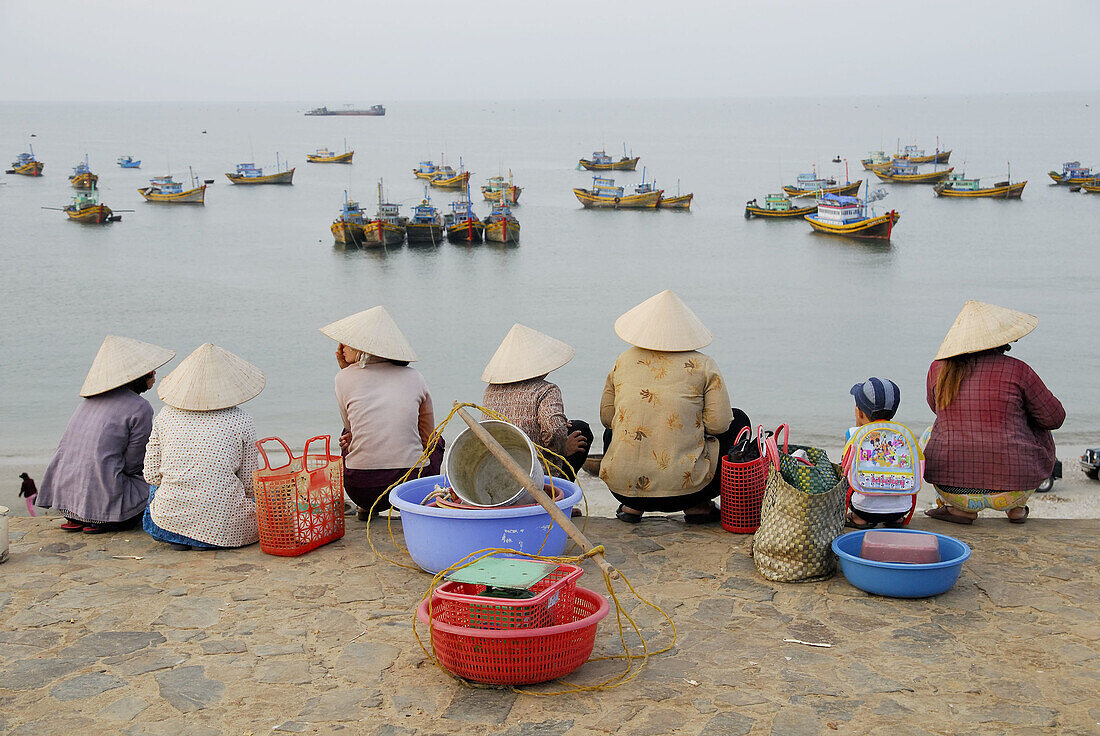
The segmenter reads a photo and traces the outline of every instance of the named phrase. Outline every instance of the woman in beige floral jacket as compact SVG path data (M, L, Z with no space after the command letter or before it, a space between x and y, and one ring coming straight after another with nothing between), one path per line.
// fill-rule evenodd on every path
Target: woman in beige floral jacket
M734 416L726 386L714 360L696 351L712 341L711 333L673 292L666 290L634 308L615 321L616 334L633 346L619 356L607 379L601 401L601 422L612 431L610 442L599 473L620 504L617 515L621 520L636 523L644 511L684 511L687 523L701 523L718 519L718 512L711 501L719 494L718 460L731 442L733 433L749 422L732 427Z

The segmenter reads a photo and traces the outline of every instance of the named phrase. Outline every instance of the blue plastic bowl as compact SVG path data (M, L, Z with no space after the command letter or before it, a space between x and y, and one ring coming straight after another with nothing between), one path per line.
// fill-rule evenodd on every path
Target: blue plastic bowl
M482 549L500 547L528 553L555 556L563 554L568 537L561 527L552 523L550 515L539 505L519 507L498 507L474 510L428 507L420 504L437 485L447 486L445 476L435 475L411 480L392 489L389 495L390 503L401 512L401 524L407 548L415 563L424 570L434 574L449 567L471 553ZM572 508L582 500L582 489L572 482L554 477L553 483L567 495L556 503L568 518Z
M955 584L960 574L963 562L970 557L971 549L965 543L950 536L916 530L903 529L894 531L911 534L929 534L938 537L941 561L937 563L890 563L864 559L859 556L865 530L856 531L837 537L832 543L832 548L838 557L843 574L852 585L869 593L898 598L919 598L937 595L946 592Z

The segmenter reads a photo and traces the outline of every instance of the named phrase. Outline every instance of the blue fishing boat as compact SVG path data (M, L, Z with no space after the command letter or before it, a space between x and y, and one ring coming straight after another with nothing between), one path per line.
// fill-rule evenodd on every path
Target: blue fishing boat
M518 219L513 215L508 201L502 197L500 201L494 203L491 213L485 221L485 237L487 241L518 244L521 228Z
M79 163L73 167L73 174L68 178L73 188L81 190L90 190L96 187L98 180L98 176L90 171L87 153L84 161Z
M330 226L335 242L341 245L361 245L364 240L364 225L367 219L365 214L357 202L349 199L345 190L345 200L340 214Z
M32 146L29 153L22 153L18 155L17 160L12 163L13 168L6 171L9 174L16 174L35 177L40 176L44 167L44 163L36 159L33 150Z
M804 216L814 230L823 233L851 237L890 240L893 226L901 216L896 211L892 210L883 215L877 216L870 210L867 201L856 196L825 194L818 199L818 211Z
M445 236L444 229L444 219L437 208L432 205L427 189L425 188L424 198L420 204L413 208L413 215L406 224L406 236L409 243L430 243L434 245L442 242Z
M664 191L650 188L642 193L630 194L624 194L624 188L616 185L613 179L596 176L593 180L593 186L591 190L582 188L574 188L573 192L584 207L589 208L655 208Z
M276 154L276 172L271 174L264 174L263 168L257 167L252 162L237 164L235 173L226 173L227 178L234 184L250 185L259 184L292 184L295 168L282 169L279 160L278 154Z
M444 222L448 239L454 241L463 241L477 243L482 242L485 229L484 225L473 211L467 187L465 198L451 203L452 212L445 215Z
M135 160L129 155L119 156L117 160L118 165L122 168L139 169L142 162L139 160Z
M1069 184L1078 185L1087 183L1091 184L1098 175L1098 173L1092 171L1091 167L1083 167L1079 161L1071 161L1063 164L1063 169L1061 174L1053 170L1047 173L1055 183L1062 184Z

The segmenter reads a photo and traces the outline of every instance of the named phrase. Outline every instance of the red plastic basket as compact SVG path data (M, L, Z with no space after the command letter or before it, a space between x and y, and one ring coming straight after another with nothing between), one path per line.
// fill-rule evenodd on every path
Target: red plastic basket
M576 587L572 616L569 622L536 629L514 629L500 630L459 627L439 621L431 621L431 639L435 655L444 668L458 676L481 683L511 685L540 683L567 675L585 663L591 655L598 623L609 613L609 604L604 596L580 586ZM429 600L423 600L417 610L418 619L425 624L429 623ZM432 616L436 612L432 603Z
M446 582L435 589L431 615L435 621L461 627L485 629L529 629L561 624L573 620L576 580L584 574L580 567L563 563L531 587L534 597L521 599L500 599L481 596L488 586L470 583Z
M754 533L760 525L760 514L768 468L768 456L761 444L760 455L757 459L744 463L733 463L723 456L721 460L720 469L721 526L728 531L736 533ZM746 427L739 433L735 445L745 432L751 432L751 428ZM758 444L763 431L762 425L758 430Z
M256 470L254 478L255 496L261 549L266 553L281 556L297 556L344 536L345 530L343 492L343 465L341 456L329 454L330 436L318 436L307 441L301 457L295 457L284 441L274 436L255 442L265 466ZM272 441L281 444L289 459L285 465L273 469L262 444ZM309 454L310 443L324 439L324 454Z

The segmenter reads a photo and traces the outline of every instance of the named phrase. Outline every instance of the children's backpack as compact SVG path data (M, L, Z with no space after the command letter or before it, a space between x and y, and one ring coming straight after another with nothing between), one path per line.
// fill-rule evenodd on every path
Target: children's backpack
M876 421L858 428L850 442L850 454L848 472L848 480L852 490L869 495L915 495L920 491L923 477L923 455L916 438L908 427L899 423L886 421Z

